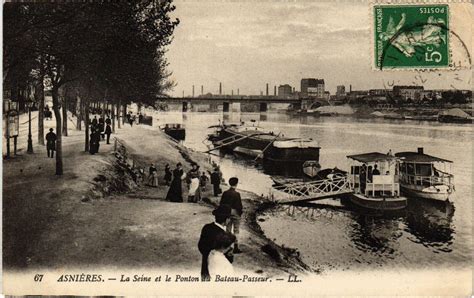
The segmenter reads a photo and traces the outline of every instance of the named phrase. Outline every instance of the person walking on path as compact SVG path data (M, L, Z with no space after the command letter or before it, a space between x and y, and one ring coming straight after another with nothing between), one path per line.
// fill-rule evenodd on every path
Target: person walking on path
M217 250L228 244L224 244L226 238L232 239L233 235L226 231L226 224L231 214L231 210L229 206L225 205L221 205L212 212L215 218L214 222L207 224L202 228L200 238L198 244L198 248L202 256L201 271L201 281L210 280L210 275L208 263L208 258L212 250ZM231 250L227 250L224 254L229 263L233 263L233 255ZM219 272L212 272L213 275Z
M221 192L220 186L221 180L221 178L219 170L216 166L211 174L211 183L213 186L213 191L214 197L217 197Z
M92 155L96 153L98 153L100 145L100 134L97 127L94 127L94 129L92 129L92 132L90 138L90 147L89 151Z
M57 137L55 133L53 132L53 128L51 128L49 129L49 133L47 133L45 137L47 142L47 153L48 157L53 158L54 156L54 152L56 149L56 143Z
M243 208L240 193L235 190L238 184L238 178L232 176L229 181L230 188L222 194L220 205L225 205L231 207L231 214L228 222L227 223L227 231L233 233L236 237L234 249L234 253L242 253L238 246L238 238L240 226L241 217L243 210Z
M96 126L98 124L97 117L98 116L94 116L94 117L91 123L92 123L93 126Z
M183 202L182 191L182 181L184 172L182 168L182 164L178 163L175 170L173 172L173 179L166 197L166 200L173 202Z
M172 174L169 164L166 164L165 168L165 172L164 179L166 185L169 186L172 179Z
M104 133L105 127L105 121L103 117L101 116L100 115L98 122L99 131L102 139L103 141L105 138L105 131Z
M202 191L206 191L207 182L209 178L207 176L203 170L202 174L199 179L200 181L200 186Z
M158 187L158 180L157 169L155 165L153 164L151 164L149 168L148 184L153 187Z
M105 129L105 133L107 137L106 140L107 144L110 144L110 135L112 134L112 130L110 124L107 124Z

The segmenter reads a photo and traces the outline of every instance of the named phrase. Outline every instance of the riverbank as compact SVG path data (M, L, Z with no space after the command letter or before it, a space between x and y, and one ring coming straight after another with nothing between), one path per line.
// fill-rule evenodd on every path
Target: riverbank
M4 162L4 209L3 214L4 234L3 245L5 270L10 270L26 268L124 268L156 268L199 273L201 258L197 245L202 225L213 221L212 210L218 199L205 195L209 199L197 204L168 202L164 200L168 188L162 184L157 188L136 185L130 172L119 165L113 151L114 146L101 143L100 153L92 156L83 150L83 131L69 130L69 136L63 138L64 174L61 178L54 175L54 160L46 157L45 147L36 146L34 155L23 155ZM244 216L241 234L241 246L244 253L236 255L234 265L237 270L268 276L276 276L293 272L310 271L293 251L279 247L264 236L256 221L256 211L259 205L254 194L243 192ZM115 136L123 142L138 166L145 166L156 162L161 178L166 162L173 167L178 162L182 162L186 171L190 168L189 161L200 163L202 169L210 169L206 156L189 150L173 142L161 132L145 126L127 126L117 130ZM45 123L45 132L53 125L52 121Z

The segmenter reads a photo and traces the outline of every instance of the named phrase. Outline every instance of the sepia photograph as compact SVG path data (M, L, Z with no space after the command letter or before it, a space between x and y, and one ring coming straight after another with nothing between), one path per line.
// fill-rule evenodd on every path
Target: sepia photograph
M473 181L472 21L473 7L469 1L259 0L216 0L58 1L4 1L2 9L3 42L2 69L2 274L4 295L261 295L284 296L319 295L443 295L472 296L472 219Z

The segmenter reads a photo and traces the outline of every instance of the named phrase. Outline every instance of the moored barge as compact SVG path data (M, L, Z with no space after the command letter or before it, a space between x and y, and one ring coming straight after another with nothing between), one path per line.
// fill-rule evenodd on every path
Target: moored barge
M215 132L207 137L213 144L215 148L223 149L241 154L245 154L245 152L251 152L251 156L261 158L267 162L282 163L293 163L300 168L304 162L308 160L319 161L319 154L320 148L316 141L311 139L286 137L282 134L271 131L265 130L257 126L252 126L232 124L228 125L225 124L213 127L217 128Z

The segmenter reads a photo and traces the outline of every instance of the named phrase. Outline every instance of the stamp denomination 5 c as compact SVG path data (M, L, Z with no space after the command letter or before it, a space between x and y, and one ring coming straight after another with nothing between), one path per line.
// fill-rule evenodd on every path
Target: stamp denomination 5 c
M446 68L450 66L449 27L449 6L446 4L437 4L433 5L374 5L374 38L375 64L377 69L392 68L414 68L418 69L429 68Z

